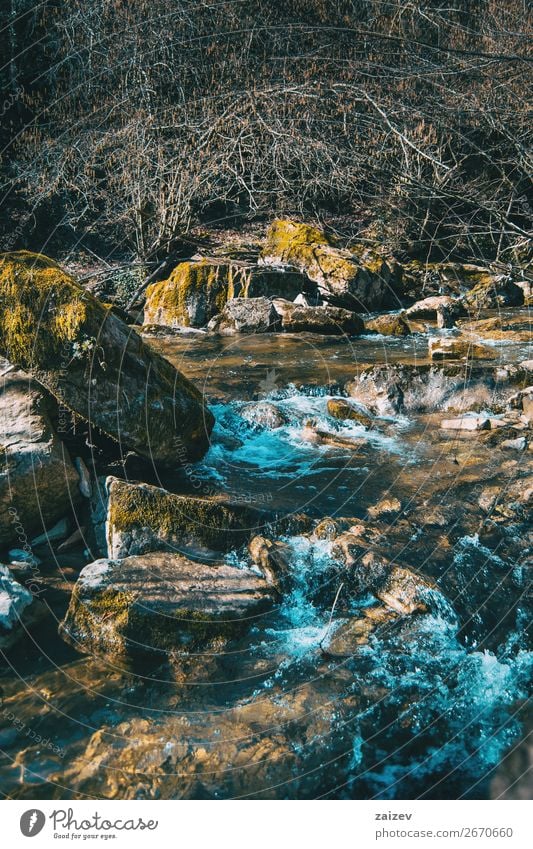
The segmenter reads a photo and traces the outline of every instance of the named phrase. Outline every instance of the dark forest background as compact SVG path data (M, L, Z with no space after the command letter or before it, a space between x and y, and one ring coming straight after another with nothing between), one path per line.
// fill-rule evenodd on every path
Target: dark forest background
M178 0L2 0L1 22L5 61L1 69L1 248L40 248L53 253L80 242L97 250L156 260L172 251L180 238L201 222L223 222L232 226L281 214L297 215L388 243L391 249L412 255L518 261L525 253L531 219L531 6L523 0L465 0L394 2L379 0L312 0L205 2Z

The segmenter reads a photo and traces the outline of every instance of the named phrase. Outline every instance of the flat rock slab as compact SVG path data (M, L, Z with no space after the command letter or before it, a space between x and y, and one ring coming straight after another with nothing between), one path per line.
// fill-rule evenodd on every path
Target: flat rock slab
M217 640L234 637L257 622L274 604L274 593L265 580L250 570L222 564L203 564L177 554L152 553L142 556L128 557L122 560L99 559L83 569L73 591L68 611L60 627L60 634L80 652L111 656L165 654L172 652L186 653L215 645Z
M477 431L490 429L490 419L486 416L463 416L450 419L441 420L441 429L467 431Z

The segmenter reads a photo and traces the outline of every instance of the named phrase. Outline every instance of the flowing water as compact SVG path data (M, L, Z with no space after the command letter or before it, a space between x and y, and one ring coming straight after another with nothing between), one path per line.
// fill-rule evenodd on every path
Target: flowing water
M9 653L2 681L0 791L12 797L224 798L231 797L486 798L491 771L521 731L518 713L528 695L533 657L526 644L527 600L520 551L526 549L521 529L503 545L488 547L475 535L480 519L472 492L504 475L513 481L526 460L505 459L486 444L438 432L438 412L382 418L377 429L367 432L355 422L341 422L328 415L327 404L361 364L383 362L426 363L428 339L420 335L401 339L365 337L352 341L306 335L215 338L197 334L153 340L153 344L194 380L210 400L216 422L207 456L179 478L181 486L202 495L221 493L250 504L287 513L365 518L368 508L383 498L399 498L403 512L379 525L391 556L433 579L428 614L410 617L378 630L346 657L331 657L321 649L326 638L363 607L375 604L372 598L344 598L333 575L332 543L294 535L284 539L291 553L292 586L276 610L263 617L243 639L219 656L199 655L180 667L120 667L100 659L80 658L56 636L50 617L60 617L69 596L58 578L56 604L26 647ZM256 400L266 400L281 414L282 426L272 429L256 426L245 414ZM530 357L526 344L495 344L494 366ZM468 608L469 595L501 592L507 615L500 619L489 604ZM50 573L63 575L84 565L82 553L49 560ZM322 433L354 442L354 448L306 439L308 421ZM228 554L231 564L246 563L245 551ZM338 590L339 607L331 611Z

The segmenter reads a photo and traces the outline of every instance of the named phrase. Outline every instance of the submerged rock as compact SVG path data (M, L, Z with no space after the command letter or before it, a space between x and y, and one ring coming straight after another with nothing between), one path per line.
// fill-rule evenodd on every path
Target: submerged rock
M207 550L221 552L237 548L247 542L251 536L268 523L269 515L242 504L232 504L216 498L205 498L189 495L175 495L161 488L144 483L134 483L111 477L106 482L108 497L106 528L108 557L116 558L163 550Z
M60 403L118 441L121 445L153 461L175 465L204 454L213 421L211 413L205 409L200 392L164 358L150 349L137 334L81 287L52 260L43 256L26 252L2 254L0 258L0 351L13 362L25 368L57 398Z
M394 301L398 281L396 269L380 255L367 248L344 250L334 246L324 232L312 226L288 220L275 220L269 228L260 260L266 265L294 267L304 273L313 281L317 283L322 296L333 304L350 309L378 309L388 301Z
M208 329L221 335L232 335L236 333L260 333L273 332L281 328L280 318L271 301L263 296L257 298L236 298L228 301L222 312L211 320L208 325Z
M352 311L332 306L303 306L281 299L275 299L273 303L276 311L281 318L281 326L284 331L293 333L302 332L312 332L327 335L358 335L364 331L364 325L361 319Z
M177 554L153 553L119 560L103 559L96 561L83 569L74 588L67 613L60 627L60 635L81 652L111 656L163 654L178 652L188 653L216 645L218 640L232 638L254 624L274 603L272 591L266 581L249 570L218 563L199 563Z
M276 429L287 424L288 420L284 414L275 404L265 401L261 401L248 404L240 410L240 416L253 425L270 429Z
M56 405L52 398L25 373L17 370L9 370L0 380L0 545L4 546L16 541L25 542L36 532L53 523L71 509L79 500L78 475L72 464L68 451L56 434L51 424L50 413Z
M401 512L402 506L400 500L394 497L390 497L381 500L368 508L368 513L371 518L375 519L379 517L387 517L389 518Z
M312 284L305 276L297 272L272 269L220 258L203 258L199 260L181 263L176 267L168 279L151 285L147 288L144 323L172 327L205 327L209 321L223 310L228 301L237 298L278 297L295 298L300 292L316 290L316 284Z

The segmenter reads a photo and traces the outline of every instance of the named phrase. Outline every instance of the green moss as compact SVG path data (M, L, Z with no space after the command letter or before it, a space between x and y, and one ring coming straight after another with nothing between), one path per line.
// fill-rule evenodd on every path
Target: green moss
M188 307L195 299L200 298L206 302L206 320L221 312L228 300L239 295L242 288L242 272L239 267L230 263L218 262L204 259L199 261L182 263L175 268L168 280L152 284L147 290L147 296L145 318L146 323L164 319L163 323L174 323L186 326L190 326L190 317Z
M134 594L109 588L91 598L89 602L80 597L80 589L76 585L73 590L69 607L65 620L60 627L60 631L76 648L89 651L124 653L123 637L128 627L130 613L134 600ZM106 629L105 634L102 630L108 620L113 630ZM116 635L113 640L112 633Z
M115 480L112 485L108 520L111 527L120 533L148 527L154 533L168 540L195 538L203 543L217 548L230 546L236 542L236 537L241 531L243 538L249 536L248 529L254 526L257 518L249 514L245 508L234 509L224 504L197 497L178 496L148 485L133 485Z
M35 365L43 368L55 359L63 360L70 352L69 344L82 336L89 323L98 329L107 311L52 260L42 255L21 251L0 255L0 351L12 362L28 367Z

